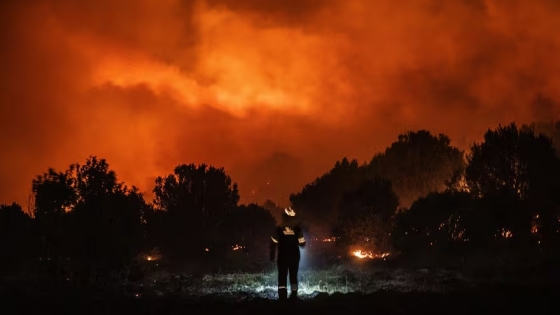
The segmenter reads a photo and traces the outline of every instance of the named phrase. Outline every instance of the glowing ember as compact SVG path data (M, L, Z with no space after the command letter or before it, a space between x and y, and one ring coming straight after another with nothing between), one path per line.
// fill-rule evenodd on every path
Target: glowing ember
M381 258L385 258L391 254L387 253L374 253L371 251L356 250L352 252L353 256L357 257L361 259L367 258L372 259Z
M205 248L205 251L208 252L209 252L209 248Z
M153 250L143 255L144 260L149 261L157 261L161 259L161 255L158 250Z
M501 233L502 237L506 238L510 238L514 235L513 234L510 230L507 230L504 228L503 227Z
M157 261L161 259L161 257L157 255L147 255L143 258L147 261Z
M244 246L236 245L231 247L233 248L231 249L235 250L239 250L244 248Z

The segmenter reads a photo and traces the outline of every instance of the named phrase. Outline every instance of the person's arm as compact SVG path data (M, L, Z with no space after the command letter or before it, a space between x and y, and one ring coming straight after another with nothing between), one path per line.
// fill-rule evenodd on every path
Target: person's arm
M270 261L274 261L276 258L276 252L278 241L278 234L276 229L275 232L271 237L270 244Z
M301 227L298 227L297 231L298 245L301 247L305 247L306 243L306 241L304 237L303 232Z

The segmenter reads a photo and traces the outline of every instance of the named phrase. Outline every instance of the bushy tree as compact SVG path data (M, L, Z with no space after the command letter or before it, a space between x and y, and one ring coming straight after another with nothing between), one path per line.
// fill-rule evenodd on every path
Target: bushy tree
M375 250L387 250L390 244L390 236L393 224L393 219L399 204L398 198L393 190L390 182L380 178L364 181L357 189L346 194L340 206L341 207L338 223L335 228L336 233L341 239L341 243L347 245L359 245L363 248L367 248Z
M157 177L154 191L154 204L157 210L164 211L161 216L160 245L164 256L177 261L190 260L200 258L204 255L206 248L211 245L212 233L216 233L216 228L221 225L231 212L236 209L239 198L238 187L225 172L223 168L217 168L203 164L198 166L193 164L176 166L173 173L165 177Z
M556 151L556 154L560 156L560 121L538 121L527 125L523 125L520 130L525 132L532 131L536 135L543 135L551 139L554 147Z
M18 269L21 265L31 260L35 260L38 256L37 247L38 244L36 236L35 225L33 219L23 212L21 206L15 202L10 205L0 204L0 273L8 273Z
M270 238L274 231L276 225L276 221L269 211L255 204L241 205L229 214L224 222L217 228L215 242L224 244L227 249L227 253L226 258L228 262L239 269L262 266L268 262Z
M378 176L385 178L391 181L393 188L399 197L402 208L408 208L416 199L427 195L432 192L439 192L447 189L447 183L465 167L463 152L451 145L451 140L444 133L436 136L425 130L404 133L398 136L398 141L394 142L382 153L375 155L368 165L369 177Z
M476 205L472 197L466 192L460 192L449 190L445 190L447 191L431 193L427 196L421 198L414 202L408 211L404 212L400 212L397 216L393 239L398 249L407 252L426 252L429 250L449 251L455 248L463 248L470 244L469 235L466 225L469 217L473 212Z
M105 160L92 156L86 160L85 164L73 164L67 171L59 172L52 169L33 180L33 191L35 199L35 215L41 228L40 232L44 240L45 249L44 254L47 259L53 262L53 276L59 276L59 261L70 260L76 277L85 283L110 278L114 273L131 264L134 257L138 255L142 248L144 233L142 221L145 213L149 208L144 201L142 196L134 187L130 189L118 181L115 172L111 170Z
M557 236L559 207L560 203L560 161L556 154L550 138L543 135L535 135L533 131L529 129L520 130L513 124L486 131L483 142L474 144L468 157L469 164L466 170L466 179L470 190L475 196L484 200L485 207L480 211L487 211L482 216L494 224L493 228L496 238L503 234L510 236L519 245L526 245L535 241L533 234L537 235L543 247L553 248L552 242ZM533 230L532 222L536 219L540 227L537 231Z
M307 225L323 226L335 223L339 214L339 206L345 194L357 189L366 178L364 168L359 166L356 160L349 161L346 157L337 162L331 170L304 187L301 192L291 195L290 200L294 208L302 218L303 222Z

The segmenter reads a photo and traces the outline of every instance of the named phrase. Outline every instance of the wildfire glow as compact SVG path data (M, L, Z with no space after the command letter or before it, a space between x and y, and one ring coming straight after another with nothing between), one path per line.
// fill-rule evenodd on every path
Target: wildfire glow
M342 154L366 161L389 145L401 131L421 129L447 134L456 146L466 149L490 127L513 120L523 124L539 117L556 117L560 111L560 64L557 57L560 53L560 7L550 0L486 1L433 1L309 0L190 0L80 1L36 0L28 1L3 1L3 38L10 38L0 57L0 117L4 118L0 131L3 154L0 158L0 203L28 203L30 180L50 167L60 170L93 154L106 159L125 184L139 186L150 202L155 177L168 175L179 163L205 163L224 168L238 185L242 203L272 201L280 203L328 169ZM554 105L545 106L535 99L540 94Z
M362 259L366 258L373 259L381 258L385 258L391 254L387 253L373 253L372 251L356 250L352 252L352 255L358 258Z

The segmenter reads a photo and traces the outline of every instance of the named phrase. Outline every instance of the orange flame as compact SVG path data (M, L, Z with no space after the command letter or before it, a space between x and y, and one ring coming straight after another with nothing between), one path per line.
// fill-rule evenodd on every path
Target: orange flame
M383 258L383 259L390 255L390 253L373 253L372 251L356 250L352 252L352 255L358 258L362 259L367 258L372 259Z

